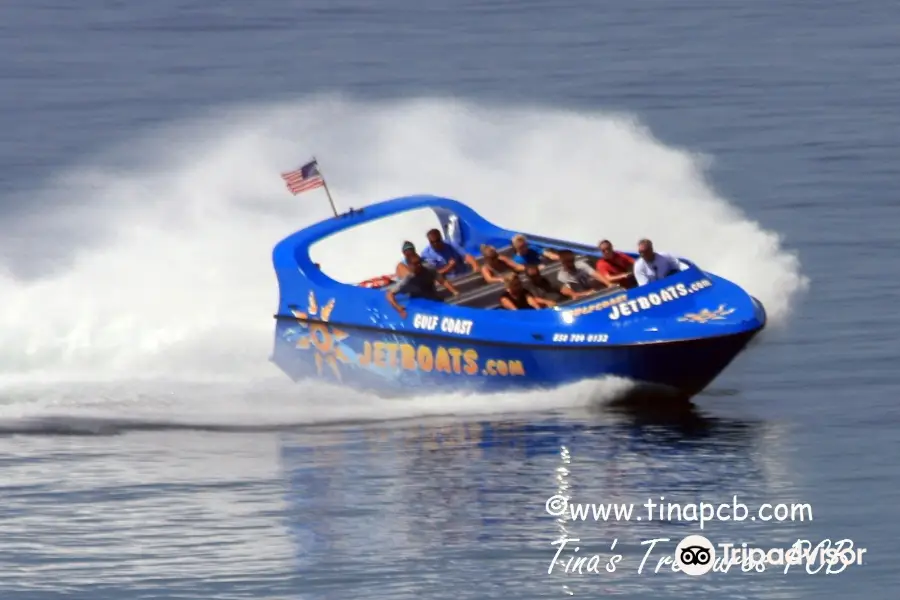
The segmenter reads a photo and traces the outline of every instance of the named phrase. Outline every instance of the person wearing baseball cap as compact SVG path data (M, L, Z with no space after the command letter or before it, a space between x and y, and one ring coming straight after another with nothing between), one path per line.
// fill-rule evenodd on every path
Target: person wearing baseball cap
M395 270L397 278L401 279L409 274L408 261L410 257L417 254L415 246L411 241L405 241L402 246L401 250L403 258L397 265Z

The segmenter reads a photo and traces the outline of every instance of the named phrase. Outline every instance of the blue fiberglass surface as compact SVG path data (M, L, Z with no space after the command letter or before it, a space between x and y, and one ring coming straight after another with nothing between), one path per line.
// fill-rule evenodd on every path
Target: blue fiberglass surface
M681 259L689 268L656 282L630 290L617 290L552 309L521 311L492 310L400 297L408 312L404 320L387 301L385 290L364 288L331 280L315 266L308 252L312 244L328 236L373 220L426 207L435 211L447 235L477 257L481 243L503 246L516 232L497 227L457 200L432 196L412 196L385 201L317 223L286 238L274 248L273 258L280 289L273 361L294 379L318 375L361 385L369 389L407 387L436 383L454 388L503 389L512 386L555 385L602 375L616 375L692 390L701 388L720 372L766 323L763 307L736 284L704 271L686 259ZM583 254L596 253L592 247L525 234L541 243Z

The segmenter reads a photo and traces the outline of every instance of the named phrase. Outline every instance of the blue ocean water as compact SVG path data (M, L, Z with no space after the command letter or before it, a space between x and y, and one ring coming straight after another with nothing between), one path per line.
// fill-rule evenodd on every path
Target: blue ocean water
M899 9L873 2L557 2L260 2L217 5L192 1L71 4L7 1L0 10L0 354L0 590L4 598L397 598L592 597L893 598L900 473L891 458L898 443L896 277L900 64ZM606 383L590 382L550 394L384 401L320 384L293 386L267 362L276 293L269 252L280 236L330 213L323 198L288 196L277 173L316 153L342 206L420 190L458 196L495 221L591 242L606 236L625 248L644 235L748 287L765 302L774 319L771 330L686 411L610 408ZM863 563L831 576L798 568L688 576L654 566L685 535L700 533L716 541L766 548L847 538L867 550ZM584 502L680 502L809 503L814 520L689 522L561 522L545 513L545 501L557 493ZM354 278L392 267L397 248L376 246L364 250L344 244L324 250L327 262ZM602 556L600 573L569 574L553 562L556 538L580 538L578 554ZM667 541L638 574L648 539ZM604 570L613 540L622 559L614 573Z

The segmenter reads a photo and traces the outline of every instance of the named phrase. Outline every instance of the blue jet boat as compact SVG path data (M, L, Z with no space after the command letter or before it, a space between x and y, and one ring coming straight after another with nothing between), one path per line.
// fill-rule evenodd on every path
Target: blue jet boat
M685 269L661 280L636 288L607 287L588 297L565 301L551 308L512 311L501 308L502 283L487 284L479 272L451 279L461 294L438 301L398 297L408 313L405 319L387 302L385 290L338 282L321 271L310 256L310 246L326 237L371 221L428 207L437 215L445 239L454 241L482 263L480 245L490 244L509 257L513 252L510 238L519 233L492 224L462 202L426 194L388 200L321 221L289 236L275 246L272 256L280 291L272 361L294 381L317 377L381 395L442 393L460 391L482 392L555 387L586 379L617 376L691 397L715 379L765 326L767 316L761 303L735 284L678 256ZM593 264L600 255L597 247L525 233L531 248L568 249ZM553 281L561 265L551 262L542 266L543 274Z

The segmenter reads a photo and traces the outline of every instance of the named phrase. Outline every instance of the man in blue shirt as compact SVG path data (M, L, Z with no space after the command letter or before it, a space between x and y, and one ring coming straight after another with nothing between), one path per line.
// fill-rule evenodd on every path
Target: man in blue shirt
M524 235L518 234L512 238L512 244L514 248L513 260L520 266L519 271L524 271L526 266L531 265L540 266L542 257L546 257L551 260L558 260L559 256L555 253L547 249L543 249L539 252L533 248L530 247Z
M442 239L441 232L437 229L432 229L426 234L430 245L421 251L421 258L435 269L439 274L449 277L455 277L479 270L476 259L455 244L446 242Z

